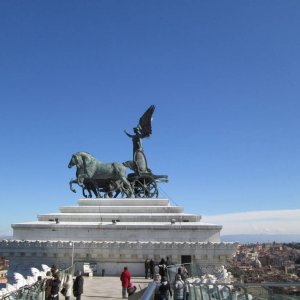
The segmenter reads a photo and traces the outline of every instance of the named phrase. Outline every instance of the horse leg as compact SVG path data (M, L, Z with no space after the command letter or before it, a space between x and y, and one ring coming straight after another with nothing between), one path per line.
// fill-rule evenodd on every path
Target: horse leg
M77 180L71 179L69 183L70 189L72 192L76 193L76 191L73 187L74 182L75 183L78 184Z
M121 175L120 179L125 186L126 188L126 192L124 193L126 193L128 198L130 198L132 196L133 192L133 191L129 182L126 178L127 177L122 177ZM127 191L128 189L129 193Z
M114 190L114 182L112 182L110 181L105 187L105 193L104 197L107 198L111 198Z
M93 189L93 185L89 184L89 185L85 187L85 190L89 191L88 192L88 196L86 197L91 198L92 198L92 194L91 190Z
M116 186L114 198L117 198L120 193L122 193L122 197L123 197L122 186L123 186L122 182L117 181L116 184Z
M121 193L121 197L124 198L124 194L128 199L128 194L126 189L124 188L124 184L122 183L121 182L120 187L118 193L118 194Z
M124 191L123 184L121 180L116 180L115 183L115 188L114 190L115 194L113 198L117 198L121 192L121 196L123 199L124 195Z
M91 185L91 187L89 191L90 193L90 198L94 198L93 197L92 191L97 199L98 193L97 188L93 185Z
M82 193L85 198L91 198L92 196L90 188L89 188L85 186L85 187L82 188ZM85 194L85 191L88 191L88 195Z
M84 182L86 178L84 177L86 176L80 175L77 177L77 182L76 182L79 186L84 187Z
M92 191L95 195L96 198L97 196L97 191L95 187L94 181L89 181L88 186L89 198L93 198L93 196Z
M129 191L127 190L129 189L126 189L123 182L121 182L119 188L119 193L121 193L121 197L124 198L125 195L127 199L128 198L131 196L131 195Z
M93 187L93 189L92 189L94 193L96 198L101 198L101 194L99 192L98 186L95 180L92 180L92 183L91 183Z
M133 192L131 185L127 179L126 176L126 168L122 165L115 163L113 163L115 175L117 179L119 179L124 186L124 189L128 189L130 194L126 193L128 198L132 196Z

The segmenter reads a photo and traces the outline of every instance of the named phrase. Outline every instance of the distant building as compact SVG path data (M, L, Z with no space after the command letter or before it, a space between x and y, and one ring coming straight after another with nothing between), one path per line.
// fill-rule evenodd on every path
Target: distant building
M4 257L0 257L0 284L5 284L7 281L7 272L9 267L9 263L7 259Z

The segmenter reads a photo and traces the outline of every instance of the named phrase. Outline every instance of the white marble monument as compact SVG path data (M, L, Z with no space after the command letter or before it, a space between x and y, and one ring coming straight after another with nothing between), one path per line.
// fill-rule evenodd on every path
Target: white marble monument
M146 258L153 258L157 263L162 258L169 257L173 263L179 263L188 262L197 263L201 266L221 266L227 258L235 252L237 244L220 242L221 225L203 223L199 215L184 213L183 207L171 206L169 199L78 199L78 206L69 206L61 207L59 213L44 214L38 215L38 220L33 222L13 224L13 240L0 242L0 254L8 258L10 262L10 272L18 272L22 273L31 267L35 266L39 267L42 263L50 265L55 264L61 268L66 268L74 262L79 269L86 263L94 266L97 274L101 275L103 268L106 275L119 275L125 265L129 267L132 275L144 275L144 262Z

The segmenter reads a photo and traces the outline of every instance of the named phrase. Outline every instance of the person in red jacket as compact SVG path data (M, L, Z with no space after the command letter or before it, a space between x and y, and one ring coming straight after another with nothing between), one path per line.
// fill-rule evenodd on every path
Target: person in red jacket
M120 277L120 279L122 283L122 298L127 298L127 289L130 283L131 276L130 272L129 272L127 267L124 267L124 271L122 273Z

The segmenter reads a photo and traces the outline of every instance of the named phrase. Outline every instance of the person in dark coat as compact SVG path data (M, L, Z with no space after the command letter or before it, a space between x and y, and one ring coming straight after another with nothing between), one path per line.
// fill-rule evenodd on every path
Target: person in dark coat
M162 279L165 275L166 277L166 270L167 272L166 264L165 260L162 258L159 264L159 273L161 276Z
M160 300L168 300L170 295L171 298L172 296L172 291L169 283L166 276L162 277L161 285L159 287Z
M81 300L81 294L83 294L83 286L84 280L82 276L80 271L78 271L77 274L76 278L73 285L73 294L75 298L76 296L76 300Z
M171 259L168 257L166 257L166 266L168 266L172 265Z
M148 279L148 277L150 269L150 262L148 258L145 260L145 279Z
M153 259L151 258L149 263L150 273L150 278L153 279L154 279L154 269L155 265Z
M52 286L51 286L53 278L51 272L52 271L47 271L46 276L44 283L45 295L45 300L51 300L51 290Z
M122 273L120 277L120 279L122 283L122 298L127 298L127 289L130 283L131 277L131 276L130 272L129 272L127 267L124 267L124 271Z
M54 274L53 276L53 280L51 282L51 299L54 300L59 300L60 282L61 284L61 282L57 274Z

